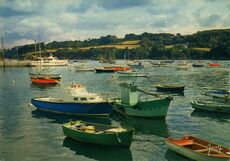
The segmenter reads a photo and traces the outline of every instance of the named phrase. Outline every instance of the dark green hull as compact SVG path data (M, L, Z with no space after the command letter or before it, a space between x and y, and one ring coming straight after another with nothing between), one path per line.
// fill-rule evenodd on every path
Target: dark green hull
M151 118L165 118L167 114L167 113L170 103L171 100L168 98L162 98L160 99L144 101L142 103L140 100L137 104L133 105L129 105L118 103L116 104L116 108L124 112L126 115L134 117Z
M107 146L115 146L126 147L130 147L132 141L133 135L133 129L130 129L126 131L122 132L104 133L90 133L68 127L71 124L69 123L65 123L67 124L63 124L62 128L65 135L73 139L78 141L87 143L100 145ZM91 124L96 126L96 128L105 127L112 128L114 128L106 125L93 124Z

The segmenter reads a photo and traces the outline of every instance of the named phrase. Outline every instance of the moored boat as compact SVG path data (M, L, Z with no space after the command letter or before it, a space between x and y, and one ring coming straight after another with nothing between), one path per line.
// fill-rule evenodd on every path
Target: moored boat
M83 72L94 71L94 68L89 67L85 64L81 63L83 64L80 64L73 67L75 67L75 71L78 72Z
M230 149L220 145L192 136L186 136L181 139L167 138L165 140L166 144L170 150L172 150L188 158L198 161L229 161L230 157Z
M204 67L204 64L195 63L191 65L194 67Z
M69 64L67 59L63 60L59 60L57 57L53 57L51 53L51 55L47 57L36 57L35 60L31 60L29 64L29 66L65 66Z
M211 91L206 91L204 94L204 95L212 97L212 100L216 102L219 102L230 103L230 91L226 90L209 90Z
M31 99L31 103L38 108L38 109L56 113L59 113L71 115L94 116L109 116L109 115L112 111L112 107L111 103L112 101L105 99L101 98L99 95L92 93L87 92L84 86L83 86L79 84L74 84L71 86L71 90L72 98L70 99L61 99L49 97L41 98L37 98Z
M208 65L211 67L217 67L222 66L218 63L209 63Z
M59 83L61 79L61 75L60 74L56 74L42 73L29 73L30 77L32 83L37 84L55 84Z
M230 104L228 104L220 102L211 101L203 100L194 100L196 101L192 101L190 102L193 108L199 110L210 111L219 112L226 113L230 113Z
M94 68L95 72L98 73L114 73L115 72L114 68L109 68L97 67L99 68Z
M135 117L150 118L164 118L166 117L169 106L172 99L172 97L159 96L157 94L153 94L158 97L146 100L139 100L138 97L138 91L143 92L146 94L148 93L136 88L138 87L132 84L122 83L121 85L120 83L121 89L121 101L120 103L116 103L115 106L117 109L121 111L125 114L129 116Z
M111 146L130 147L132 141L133 135L133 129L124 128L120 127L116 127L112 126L99 124L86 122L80 121L73 121L63 124L62 128L64 133L66 136L78 141L88 143L106 146Z
M186 85L180 84L156 84L155 86L158 91L165 92L179 93L183 93L185 86Z
M143 72L139 72L131 70L127 70L129 71L118 71L119 76L124 77L147 77L147 73Z

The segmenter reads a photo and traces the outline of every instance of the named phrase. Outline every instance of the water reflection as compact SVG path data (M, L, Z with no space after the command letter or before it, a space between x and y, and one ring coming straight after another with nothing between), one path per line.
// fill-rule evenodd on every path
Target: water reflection
M32 117L40 119L41 118L47 118L51 120L50 122L61 124L71 121L77 120L81 120L87 122L92 122L96 123L103 124L111 125L111 120L109 118L91 117L84 117L71 115L57 114L40 110L38 109L35 110L31 112L32 116Z
M192 160L181 155L171 150L167 150L167 151L165 155L165 159L169 161L192 161Z
M147 134L154 135L162 137L168 137L168 135L169 135L167 126L166 121L165 119L156 119L152 120L139 118L131 118L127 119L124 119L121 123L122 126L126 126L131 127L135 129L135 132L139 132L143 134Z
M71 150L76 152L76 155L82 155L88 158L91 158L96 160L105 161L131 161L132 159L132 154L129 148L110 147L100 146L91 144L83 143L73 140L67 137L66 137L63 142L63 147L66 147L70 149Z

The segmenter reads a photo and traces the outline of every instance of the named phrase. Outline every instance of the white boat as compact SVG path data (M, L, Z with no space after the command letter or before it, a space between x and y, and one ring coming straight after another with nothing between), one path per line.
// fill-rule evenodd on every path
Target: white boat
M74 97L74 101L78 101L91 102L102 102L106 101L97 94L88 92L86 89L86 87L79 83L74 83L76 82L72 83L71 87L70 88L72 97Z
M94 71L94 68L89 67L85 64L81 63L82 64L79 64L75 66L74 65L75 68L76 73L77 72L81 72Z
M191 68L191 64L190 64L185 61L181 61L183 62L178 62L176 68L177 69L187 70Z
M60 61L57 57L53 57L51 54L49 57L36 57L36 59L29 62L29 66L65 66L69 64L67 59L61 60Z
M147 77L147 73L143 72L139 72L131 70L127 70L129 71L120 71L116 72L120 75L118 76L125 77Z

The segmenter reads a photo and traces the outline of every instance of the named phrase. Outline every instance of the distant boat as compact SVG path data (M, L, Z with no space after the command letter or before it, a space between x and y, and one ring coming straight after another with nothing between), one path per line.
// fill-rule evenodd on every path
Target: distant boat
M218 63L209 63L208 65L211 67L217 67L222 66Z
M192 136L186 136L181 139L167 138L165 140L166 144L170 150L171 150L193 160L200 161L229 161L230 159L230 149L214 143Z
M36 57L35 60L31 60L29 63L29 66L65 66L69 64L67 59L63 60L59 60L57 57L53 57L52 53L49 57Z
M130 69L129 67L125 66L115 65L117 66L106 66L95 68L94 68L97 74L98 73L111 73L119 71L126 71Z
M140 69L144 68L144 64L143 66L142 62L136 61L127 61L127 63L126 64L132 68L139 69Z
M81 64L74 66L75 68L76 73L77 72L81 72L94 71L94 68L89 67L85 64L81 63L83 64Z
M159 97L157 98L145 100L139 100L138 97L138 91L142 92L146 94L150 94L151 93L146 92L141 90L137 88L138 87L132 84L122 83L121 85L120 83L121 89L121 101L120 103L116 103L115 106L117 109L121 111L126 115L134 117L151 118L164 118L166 117L169 106L172 99L172 97L158 96L158 95L159 94L151 94L157 96Z
M131 70L127 70L129 71L118 71L119 76L118 74L118 76L123 77L147 77L147 73L145 72L139 72Z
M183 70L187 70L191 68L190 64L185 61L184 61L177 63L176 69L181 70L179 69Z
M116 146L125 147L129 148L131 144L133 136L133 129L132 129L117 127L106 125L99 124L86 122L80 121L72 121L62 125L62 127L63 131L66 136L78 141L87 143L100 145L107 146Z
M195 63L191 65L194 67L204 67L204 64L200 63Z
M61 75L59 74L48 73L48 71L46 71L42 70L42 65L43 67L44 61L41 59L37 60L39 61L36 61L36 67L38 64L39 68L39 72L29 73L31 81L34 84L38 84L36 85L43 84L55 84L59 83L61 79ZM40 58L41 58L41 47L39 42L39 52Z
M112 68L108 68L98 67L99 68L94 68L95 72L98 73L114 73L115 72L114 68L110 67Z
M186 85L180 84L156 84L155 86L158 91L165 92L179 93L183 93L185 86Z
M73 83L70 89L71 91L72 98L70 99L60 99L49 97L41 98L37 98L31 99L31 103L38 108L38 109L43 110L50 112L66 114L71 115L93 116L109 116L109 115L112 111L112 107L111 102L113 101L102 99L99 95L92 93L87 92L85 88L85 87L80 84Z
M198 110L211 111L217 112L228 113L230 114L230 104L228 104L220 102L211 101L205 100L194 100L196 101L192 101L190 102L193 108Z
M29 73L30 77L32 83L37 84L55 84L59 83L61 79L61 75L59 74L43 73L37 72L39 73Z

